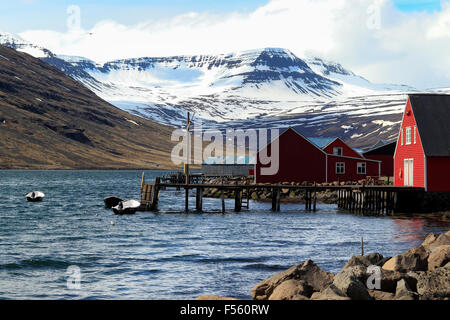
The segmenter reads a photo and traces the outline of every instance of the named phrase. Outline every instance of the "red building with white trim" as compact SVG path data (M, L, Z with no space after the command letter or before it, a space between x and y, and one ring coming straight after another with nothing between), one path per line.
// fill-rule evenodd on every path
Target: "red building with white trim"
M290 127L276 138L279 145L279 164L278 171L272 175L265 175L261 174L261 168L270 167L270 164L266 165L262 165L260 155L262 151L267 152L270 157L271 146L274 140L258 153L255 168L255 179L257 183L305 182L318 183L338 181L357 181L365 178L368 176L374 176L379 177L381 168L380 161L368 159L364 158L349 147L340 139L335 139L328 145L322 149ZM336 147L342 147L342 155L332 154ZM328 154L325 150L332 151Z
M394 177L396 186L406 186L423 187L427 191L450 191L450 95L436 94L410 94L408 98L404 112L394 157Z

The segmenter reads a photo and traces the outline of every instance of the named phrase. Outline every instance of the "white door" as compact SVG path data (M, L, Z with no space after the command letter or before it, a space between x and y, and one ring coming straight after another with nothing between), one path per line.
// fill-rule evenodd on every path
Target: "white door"
M408 170L409 176L408 178L409 186L413 186L413 171L414 173L413 167L414 169L413 163L413 159L409 159L409 168Z
M404 159L404 186L413 186L413 159Z

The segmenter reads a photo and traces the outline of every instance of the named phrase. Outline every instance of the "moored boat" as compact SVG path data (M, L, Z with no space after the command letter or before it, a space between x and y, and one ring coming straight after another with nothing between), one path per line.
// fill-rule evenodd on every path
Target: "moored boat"
M126 201L122 201L116 206L112 207L114 213L119 215L128 214L134 214L139 209L140 205L141 205L139 201L133 200L128 200Z
M42 201L45 196L45 194L41 191L35 191L28 193L26 196L27 201L32 202L37 202Z
M105 207L109 209L116 206L121 202L123 201L123 199L113 196L108 197L104 198L104 201Z

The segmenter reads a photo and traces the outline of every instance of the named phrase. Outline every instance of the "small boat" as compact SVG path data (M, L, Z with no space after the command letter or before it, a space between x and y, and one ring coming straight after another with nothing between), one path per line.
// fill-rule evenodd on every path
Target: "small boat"
M112 196L104 198L104 201L105 207L109 209L116 206L121 202L123 201L123 200L119 198L114 196Z
M39 191L34 191L32 192L31 192L26 195L27 201L32 202L37 202L42 201L45 196L45 194L43 192Z
M112 207L114 213L119 215L128 214L134 214L139 209L140 205L141 205L139 201L133 200L128 200L126 201L122 201L116 206Z

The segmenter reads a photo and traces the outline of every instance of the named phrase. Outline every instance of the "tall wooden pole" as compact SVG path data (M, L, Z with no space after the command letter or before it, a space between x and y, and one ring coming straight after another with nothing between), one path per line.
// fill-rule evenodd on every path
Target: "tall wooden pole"
M186 131L186 135L187 135L186 139L187 143L187 147L185 169L186 184L188 185L190 183L189 174L189 156L191 151L190 148L190 142L189 144L190 137L189 133L190 125L190 112L187 113Z

